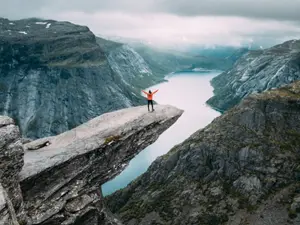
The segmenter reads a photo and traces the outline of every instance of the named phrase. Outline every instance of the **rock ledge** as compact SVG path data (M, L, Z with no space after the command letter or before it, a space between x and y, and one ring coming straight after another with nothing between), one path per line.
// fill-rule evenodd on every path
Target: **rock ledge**
M134 156L157 139L161 133L171 126L181 115L183 111L171 106L164 106L158 105L155 112L149 114L146 107L138 107L121 110L111 113L104 114L76 128L56 136L40 139L20 146L20 133L5 132L8 126L12 126L16 129L16 125L9 125L14 122L6 117L0 117L0 124L4 124L0 129L2 144L7 145L5 137L14 134L16 144L0 151L0 159L8 150L17 148L19 156L24 156L24 160L14 161L16 159L11 157L11 162L17 164L11 174L19 174L19 181L14 175L13 189L18 194L10 193L10 182L4 183L3 187L10 197L18 215L26 215L27 224L90 224L120 224L116 218L105 208L102 198L101 185L120 173ZM0 223L12 221L5 206L5 200L1 189L0 198ZM6 180L1 175L0 185ZM9 174L10 168L4 168ZM14 200L14 196L19 197Z

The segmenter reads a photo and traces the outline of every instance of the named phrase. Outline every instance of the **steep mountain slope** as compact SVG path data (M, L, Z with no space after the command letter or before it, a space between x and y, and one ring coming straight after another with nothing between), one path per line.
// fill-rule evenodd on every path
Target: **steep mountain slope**
M101 38L97 38L97 43L104 49L108 59L108 61L112 69L122 80L125 84L133 86L133 88L137 89L139 92L141 88L148 87L164 80L163 79L167 72L161 73L154 73L151 67L133 48L128 45L110 41Z
M136 105L143 104L143 100L138 89L143 80L140 71L131 72L141 62L136 61L137 56L126 59L122 65L115 65L124 60L117 53L107 56L106 52L114 47L123 46L117 43L108 42L104 45L100 45L93 33L86 27L76 25L66 22L59 22L51 20L28 19L24 20L12 21L5 19L0 19L0 99L0 113L13 117L19 125L23 135L34 138L57 134L69 129L105 112ZM126 67L132 59L137 64L130 67ZM123 66L128 73L126 75L120 70ZM131 73L131 78L125 77Z
M300 79L300 40L292 40L265 50L258 50L249 52L239 59L231 69L214 78L211 83L215 89L214 91L215 95L207 103L221 111L226 110L239 103L241 99L252 93L265 91L274 88L276 88Z
M136 225L156 224L165 225L216 225L220 224L235 225L274 225L299 224L300 196L300 188L299 184L300 174L299 162L300 118L300 81L289 86L263 93L250 96L239 105L213 121L210 125L194 134L181 144L175 147L167 154L157 159L146 172L127 187L108 197L107 202L111 210L119 215L125 224Z

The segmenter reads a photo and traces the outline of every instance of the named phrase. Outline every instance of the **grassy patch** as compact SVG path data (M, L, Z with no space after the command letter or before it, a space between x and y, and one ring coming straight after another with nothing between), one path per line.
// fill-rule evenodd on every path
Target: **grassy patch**
M50 62L46 64L50 67L73 68L81 68L96 67L104 65L107 63L106 60L98 61L91 61L85 60L87 61L82 61L62 60L64 61Z
M9 89L7 87L4 83L0 83L0 92L5 92Z
M293 210L290 209L288 213L289 218L291 219L295 219L297 216L297 212Z
M233 199L237 199L239 205L239 209L245 209L249 212L252 212L257 210L258 209L258 205L251 205L249 202L249 198L247 197L243 194L232 188L232 184L230 183L226 183L226 181L223 185L223 188L225 192L228 196L228 193Z
M116 141L120 140L121 136L117 135L115 136L111 136L106 138L104 144L108 144L112 142L116 142Z
M291 85L286 86L273 90L271 90L259 96L259 98L264 99L272 99L280 97L281 98L289 98L296 99L296 100L300 98L300 82L296 82Z
M288 130L287 133L289 135L296 138L300 138L300 133L298 131L294 130Z
M171 150L161 157L165 160L168 159L171 155L177 151L177 147L175 145Z

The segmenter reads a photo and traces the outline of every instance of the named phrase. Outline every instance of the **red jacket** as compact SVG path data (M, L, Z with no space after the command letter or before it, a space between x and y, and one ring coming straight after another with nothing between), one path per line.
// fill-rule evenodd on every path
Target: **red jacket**
M153 95L159 91L157 90L155 91L150 94L150 93L143 90L143 91L147 96L148 101L149 100L153 100Z

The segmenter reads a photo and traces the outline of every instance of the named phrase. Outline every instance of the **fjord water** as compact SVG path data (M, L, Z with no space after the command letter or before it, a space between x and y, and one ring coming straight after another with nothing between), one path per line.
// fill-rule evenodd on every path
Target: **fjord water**
M169 82L162 83L145 90L154 90L159 89L159 91L154 97L155 101L161 104L167 104L172 105L184 110L183 114L173 126L163 133L155 143L148 147L134 158L131 161L128 167L118 176L114 179L108 182L102 186L103 194L107 195L127 186L130 182L146 171L150 165L157 157L167 153L173 146L180 143L186 139L197 130L206 126L216 117L221 114L208 106L205 103L209 98L213 96L213 89L210 84L210 80L221 72L213 71L209 72L200 72L178 73L173 74L166 78ZM147 113L147 106L145 106L145 113Z

